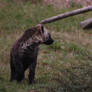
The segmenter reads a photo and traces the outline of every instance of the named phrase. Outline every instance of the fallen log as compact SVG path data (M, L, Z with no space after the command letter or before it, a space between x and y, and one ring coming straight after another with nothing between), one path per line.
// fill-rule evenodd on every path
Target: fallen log
M48 18L44 20L43 20L39 23L44 24L45 24L53 22L58 20L63 19L67 17L72 16L83 13L90 11L92 11L92 6L88 6L88 7L83 8L71 11L72 12L66 12L66 13L55 16L51 17L52 18Z
M88 29L92 28L92 18L88 18L90 19L85 20L80 23L80 26L84 29Z

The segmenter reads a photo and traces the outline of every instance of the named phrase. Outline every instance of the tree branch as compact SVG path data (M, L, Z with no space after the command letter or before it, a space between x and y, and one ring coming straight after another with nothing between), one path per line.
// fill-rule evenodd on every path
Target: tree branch
M92 18L88 18L90 19L85 20L80 23L80 26L84 29L88 29L92 28Z
M51 17L52 18L48 18L44 20L43 20L39 23L44 24L50 23L61 19L67 18L67 17L76 15L90 11L92 11L92 6L88 6L90 7L81 8L81 9L74 10L70 12L66 12L66 13L55 16Z

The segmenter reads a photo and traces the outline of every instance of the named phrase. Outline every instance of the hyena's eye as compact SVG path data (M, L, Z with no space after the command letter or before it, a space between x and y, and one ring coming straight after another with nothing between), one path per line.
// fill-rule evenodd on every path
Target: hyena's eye
M41 30L43 34L44 32L44 27L42 25Z

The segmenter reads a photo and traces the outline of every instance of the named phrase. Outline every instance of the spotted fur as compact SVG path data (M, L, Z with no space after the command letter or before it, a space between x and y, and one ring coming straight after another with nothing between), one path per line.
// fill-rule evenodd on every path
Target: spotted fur
M49 45L53 43L53 41L50 35L50 34L46 28L45 28L40 24L30 29L26 30L20 38L16 41L12 47L10 55L11 60L10 61L11 76L10 80L12 80L10 81L17 80L19 83L24 77L25 70L29 68L29 73L28 77L29 79L29 83L32 83L34 81L35 71L36 66L37 62L37 58L40 44L45 44Z

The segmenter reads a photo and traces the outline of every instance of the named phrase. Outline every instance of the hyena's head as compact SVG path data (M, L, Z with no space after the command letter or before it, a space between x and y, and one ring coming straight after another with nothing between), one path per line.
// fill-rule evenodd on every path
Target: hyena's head
M39 24L37 25L36 25L35 29L36 27L36 31L33 37L34 37L34 41L35 40L41 44L44 44L49 45L53 43L54 41L51 36L48 30L49 29L46 29L43 25Z

